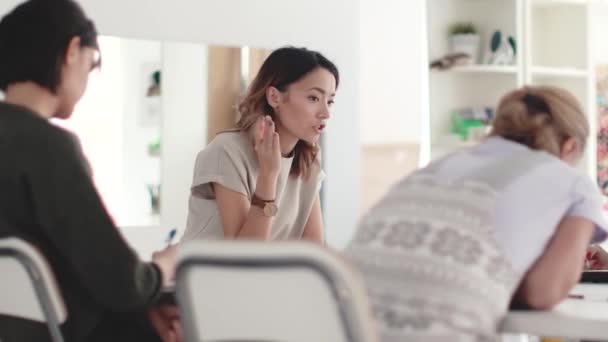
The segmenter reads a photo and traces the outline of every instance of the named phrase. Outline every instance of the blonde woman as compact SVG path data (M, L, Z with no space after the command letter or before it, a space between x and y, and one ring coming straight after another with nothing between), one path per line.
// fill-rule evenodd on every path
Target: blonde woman
M463 341L491 340L495 337L498 324L508 309L509 303L534 309L549 309L565 298L580 277L588 244L605 239L607 226L602 214L602 201L597 185L574 167L582 157L589 132L587 120L579 102L567 91L553 87L526 87L507 94L499 103L490 136L478 146L447 156L399 182L365 217L346 252L366 278L383 341L426 341L432 338Z
M235 130L220 133L197 157L190 197L186 232L182 240L201 239L247 239L270 240L306 239L321 243L323 239L323 228L319 192L324 175L321 168L318 142L330 116L330 111L339 81L339 74L335 65L319 53L302 48L285 47L274 51L263 64L239 107L241 117Z

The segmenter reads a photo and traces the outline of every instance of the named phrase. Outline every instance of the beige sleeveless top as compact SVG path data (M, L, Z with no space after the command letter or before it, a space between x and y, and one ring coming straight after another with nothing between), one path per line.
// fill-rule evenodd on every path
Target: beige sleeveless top
M197 239L224 239L224 234L215 196L211 184L216 183L245 196L250 200L255 190L259 168L256 154L252 142L246 133L232 131L218 134L209 145L197 155L189 201L189 210L186 229L182 241ZM271 240L278 240L297 239L301 238L315 199L324 178L324 174L318 161L312 165L310 177L306 180L289 175L293 161L293 157L282 159L281 170L277 183L276 202L279 211L273 220L271 228Z

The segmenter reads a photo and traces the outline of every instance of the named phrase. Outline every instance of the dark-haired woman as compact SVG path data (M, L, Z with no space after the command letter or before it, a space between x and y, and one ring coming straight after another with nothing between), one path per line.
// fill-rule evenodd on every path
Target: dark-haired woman
M163 286L172 282L176 249L171 248L156 254L153 262L142 262L123 239L106 211L90 177L88 165L74 135L49 122L50 118L68 119L72 114L75 106L85 91L90 71L100 64L96 29L77 3L71 0L30 0L18 6L0 20L0 88L6 95L0 106L0 238L15 237L25 240L40 249L56 275L68 314L67 321L60 327L67 342L86 341L178 341L179 328L171 328L177 322L154 308ZM49 341L50 337L45 325L0 314L0 340L4 342L21 341Z
M339 81L339 74L335 65L320 53L302 48L287 47L276 50L266 59L239 106L240 118L236 129L220 133L197 157L190 197L187 227L183 240L200 239L247 239L270 240L305 239L321 243L323 239L323 227L319 193L324 174L321 168L318 142L330 116L330 111Z

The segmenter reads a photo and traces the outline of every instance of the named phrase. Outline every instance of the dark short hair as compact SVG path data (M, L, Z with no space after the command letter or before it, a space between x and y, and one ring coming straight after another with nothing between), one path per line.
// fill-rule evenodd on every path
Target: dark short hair
M0 20L0 90L5 91L10 84L20 82L31 81L54 92L60 83L60 74L69 42L75 37L80 37L82 47L90 47L99 50L97 39L97 33L94 23L87 18L82 8L72 0L29 0L19 5Z

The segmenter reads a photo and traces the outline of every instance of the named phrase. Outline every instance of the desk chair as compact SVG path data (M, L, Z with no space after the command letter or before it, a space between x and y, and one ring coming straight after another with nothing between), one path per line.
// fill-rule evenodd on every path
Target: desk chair
M322 248L307 242L284 242L278 243L231 241L187 242L181 249L177 267L176 290L185 334L188 342L249 341L292 342L370 342L375 340L371 317L364 289L339 258Z
M64 338L61 333L60 326L67 319L67 311L50 267L38 250L21 239L13 238L0 239L0 273L2 277L0 284L0 314L41 322L46 322L51 337L54 342L63 342Z

